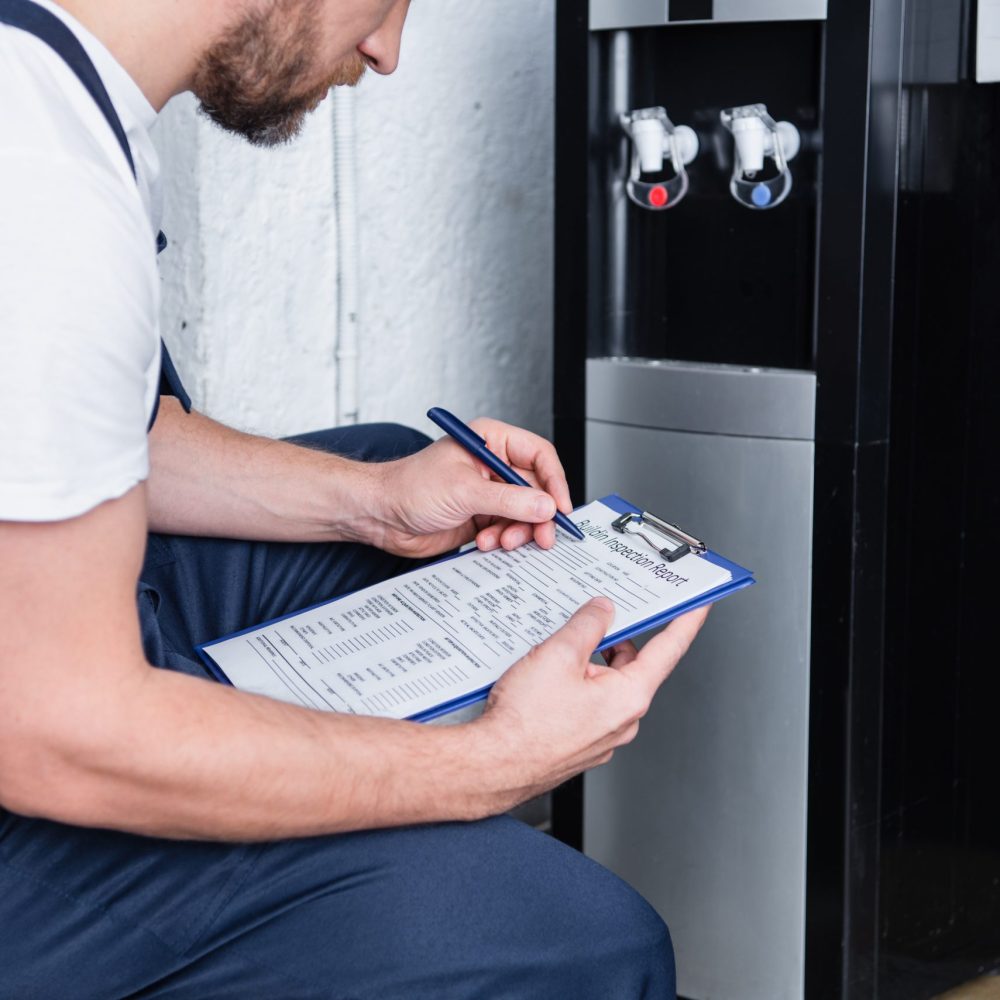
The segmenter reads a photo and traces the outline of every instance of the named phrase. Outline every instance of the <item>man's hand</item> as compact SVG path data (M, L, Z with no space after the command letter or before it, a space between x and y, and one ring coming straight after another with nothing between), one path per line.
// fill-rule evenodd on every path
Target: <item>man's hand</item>
M534 538L545 549L555 543L555 508L569 514L572 510L564 471L551 444L535 434L492 420L478 420L471 425L487 440L490 449L538 489L530 489L497 482L483 466L448 437L410 457L384 463L356 461L315 449L236 432L196 412L184 413L176 399L164 397L150 438L149 525L152 530L170 533L295 542L361 541L397 554L418 558L438 555L476 538L480 549L513 548Z
M16 813L155 836L264 840L415 823L477 818L499 812L604 759L631 736L653 693L686 648L705 614L700 611L678 620L637 655L630 645L610 655L611 669L591 666L587 660L612 620L609 608L593 601L553 637L514 666L495 688L485 715L472 724L439 726L308 710L173 671L153 669L145 662L136 612L136 581L146 541L145 487L140 485L76 518L54 523L0 523L0 746L0 806Z
M546 791L582 771L607 762L617 747L633 740L654 695L687 650L708 615L707 606L677 618L638 652L630 642L605 652L606 667L590 663L590 657L613 620L612 604L605 598L596 598L582 607L565 626L508 670L493 688L483 717L474 723L487 738L493 753L493 771L507 787L498 791L504 808Z
M565 473L552 445L542 437L495 420L478 419L470 426L487 441L488 448L538 489L532 489L501 483L490 471L450 438L443 438L417 454L380 466L379 515L372 543L385 550L410 557L425 557L443 553L475 538L480 550L512 549L533 539L544 549L554 545L556 528L551 520L557 509L568 514L572 509Z

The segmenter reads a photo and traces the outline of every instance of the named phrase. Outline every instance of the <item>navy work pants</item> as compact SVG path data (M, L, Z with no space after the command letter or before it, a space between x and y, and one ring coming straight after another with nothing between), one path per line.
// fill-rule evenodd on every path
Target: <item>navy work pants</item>
M571 849L507 817L256 844L173 841L28 819L0 811L0 997L46 1000L128 997L173 998L439 1000L454 998L565 998L571 1000L675 997L673 955L666 927L647 904L619 879ZM404 560L355 544L299 545L151 536L139 599L145 648L152 663L206 677L191 648L195 644L391 576L405 568ZM385 460L417 450L427 439L400 426L372 425L303 436L301 443L369 460Z

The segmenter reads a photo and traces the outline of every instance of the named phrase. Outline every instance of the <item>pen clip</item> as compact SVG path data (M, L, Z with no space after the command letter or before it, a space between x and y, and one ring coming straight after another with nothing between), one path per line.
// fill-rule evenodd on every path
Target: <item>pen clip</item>
M649 544L662 558L671 563L692 552L701 555L707 551L707 545L670 522L665 521L644 510L642 513L628 512L622 515L612 522L612 528L620 533L637 535ZM641 528L657 532L673 544L664 547Z

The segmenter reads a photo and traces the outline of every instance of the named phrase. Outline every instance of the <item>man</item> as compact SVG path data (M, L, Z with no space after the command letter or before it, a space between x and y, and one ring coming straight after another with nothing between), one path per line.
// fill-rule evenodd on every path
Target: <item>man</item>
M674 965L665 926L636 894L592 862L500 813L611 756L633 737L650 700L704 620L697 612L674 623L644 648L618 647L601 668L588 659L612 619L608 602L596 599L504 676L479 721L443 727L313 712L212 683L192 655L193 644L400 572L408 558L438 555L474 537L482 549L554 543L553 512L571 510L565 476L549 443L493 420L476 424L493 450L522 470L536 489L497 484L457 445L386 425L310 435L293 444L246 436L185 409L185 398L165 355L161 381L154 238L158 230L158 167L147 129L170 96L192 89L214 121L262 145L290 139L330 86L395 69L407 0L37 0L0 0L0 219L0 836L0 995L22 997L672 997Z

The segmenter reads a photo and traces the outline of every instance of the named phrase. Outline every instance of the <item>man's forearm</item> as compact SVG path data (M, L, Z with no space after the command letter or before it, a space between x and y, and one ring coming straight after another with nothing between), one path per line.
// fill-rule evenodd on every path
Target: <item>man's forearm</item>
M371 534L369 516L378 493L378 467L318 451L235 431L195 412L185 413L175 399L164 396L150 439L151 470L148 485L150 530L173 533L282 541L368 540Z
M166 671L140 668L127 683L116 684L114 694L83 684L64 699L65 710L89 721L86 728L43 716L64 711L57 701L6 747L6 781L0 782L4 805L14 811L74 823L177 838L260 840L443 820L471 819L503 810L517 797L496 791L498 769L475 725L440 727L311 711Z
M13 811L75 823L174 836L238 839L264 838L472 816L502 808L507 798L490 794L502 774L519 774L518 763L499 764L498 737L488 746L480 724L446 728L322 713L243 693L230 687L149 666L144 657L134 589L146 538L145 486L140 486L74 520L35 524L0 522L0 707L0 805Z

